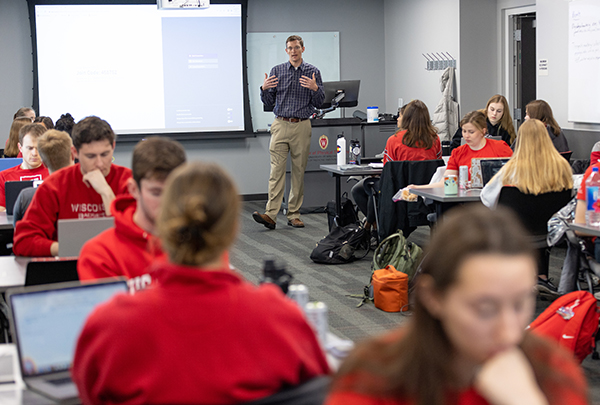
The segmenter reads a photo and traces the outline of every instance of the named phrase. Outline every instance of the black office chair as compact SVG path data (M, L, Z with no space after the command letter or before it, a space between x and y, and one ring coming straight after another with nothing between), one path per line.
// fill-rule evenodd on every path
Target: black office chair
M254 401L245 403L244 405L319 405L323 404L328 393L331 377L327 376L320 376L314 378L295 387L287 388L270 396Z
M548 220L571 200L573 191L569 189L558 192L550 192L537 195L522 193L517 187L502 187L498 201L498 205L509 207L515 212L527 230L531 233L534 246L539 250L538 274L548 274L549 257L550 249L546 241Z

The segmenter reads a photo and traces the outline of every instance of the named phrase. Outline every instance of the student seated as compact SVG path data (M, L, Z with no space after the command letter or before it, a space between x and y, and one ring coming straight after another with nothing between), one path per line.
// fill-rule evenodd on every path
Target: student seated
M30 123L32 123L36 117L36 114L32 107L22 107L17 110L13 117L13 120L15 120L22 117L28 118Z
M146 288L152 281L147 269L153 261L164 260L165 256L155 235L155 222L160 206L160 201L166 179L171 171L187 161L183 147L177 142L165 137L152 137L138 143L134 149L132 159L132 169L133 177L128 180L129 195L119 196L113 201L111 211L115 219L115 227L107 230L88 241L83 247L80 253L77 266L80 280L90 280L118 276L126 276L132 289Z
M486 138L486 117L481 111L473 111L466 114L463 118L460 123L465 144L453 150L449 159L444 176L454 175L458 176L459 166L468 166L469 182L471 179L471 164L473 158L511 157L513 152L509 146L503 141ZM409 188L420 188L443 187L443 180L436 183L427 185L410 185Z
M509 145L513 145L516 138L516 135L508 103L504 96L497 94L489 99L487 103L486 108L480 111L485 114L486 120L487 136L498 136ZM452 138L451 146L451 150L453 150L461 145L462 139L462 129L460 126Z
M20 256L56 256L58 252L57 231L57 220L62 219L101 217L110 215L110 206L116 195L127 193L127 182L131 175L131 169L112 164L112 160L116 136L109 124L100 118L92 116L79 121L73 129L73 148L75 157L79 159L79 163L56 172L40 185L23 220L19 221L15 230L13 252Z
M8 158L23 157L18 147L19 143L19 135L21 128L32 123L30 117L18 117L12 122L10 127L9 136L5 144L4 153L4 157Z
M0 211L5 211L6 200L5 199L5 183L8 181L19 181L44 180L49 174L48 170L43 164L37 150L38 138L47 130L44 126L37 124L29 124L22 127L19 133L19 140L18 147L23 156L23 162L19 165L0 172Z
M543 100L534 100L526 105L526 112L525 121L531 118L540 120L545 124L548 135L557 151L561 153L570 151L567 140L562 130L555 119L554 119L552 110L549 104Z
M154 274L156 282L149 288L132 295L119 295L93 312L86 322L76 346L72 374L83 403L156 404L238 404L269 396L287 387L294 386L329 372L328 365L313 331L298 306L283 295L281 289L272 283L257 287L245 281L228 266L225 253L234 241L238 231L241 205L238 191L230 177L215 164L194 163L177 168L167 179L156 227L169 261L157 264Z
M441 144L435 128L431 124L431 119L426 105L421 100L414 100L399 110L398 125L398 131L388 138L384 152L384 164L391 161L414 161L442 159ZM365 178L352 187L352 195L359 208L366 217L365 230L370 231L372 223L375 230L375 207L364 186ZM379 187L378 181L374 186Z
M48 130L43 135L38 138L38 153L45 167L48 169L49 175L62 168L73 164L72 141L70 137L66 132L54 130ZM13 221L14 227L23 218L32 200L37 188L29 187L22 190L16 200L13 211Z
M556 344L525 331L535 311L536 260L535 252L517 218L506 209L492 211L482 206L470 206L451 210L434 233L422 265L422 272L416 280L414 314L402 328L364 343L352 352L342 365L326 405L389 404L544 404L587 404L586 380L574 357Z

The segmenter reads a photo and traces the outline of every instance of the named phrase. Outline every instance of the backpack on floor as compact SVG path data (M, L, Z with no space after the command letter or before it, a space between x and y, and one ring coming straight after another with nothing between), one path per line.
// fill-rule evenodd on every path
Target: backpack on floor
M335 226L327 236L319 241L311 253L310 257L315 263L326 264L342 264L349 263L362 258L368 253L369 246L365 230L360 224L350 224L342 227ZM360 249L365 249L365 253L358 257L353 253Z
M374 295L372 283L374 271L386 268L386 266L392 266L398 271L404 273L408 276L408 284L410 289L414 283L414 279L423 257L423 251L419 246L412 242L406 240L401 230L389 236L382 241L376 249L373 255L371 280L368 285L364 287L364 291L362 297L362 301L357 305L359 307L366 302L374 300Z
M581 363L595 348L595 337L598 330L600 316L596 298L590 293L586 291L575 291L564 295L557 299L528 326L534 333L551 338L572 352Z
M331 232L336 225L342 227L351 224L360 222L359 221L357 209L353 202L348 197L348 193L346 192L341 195L341 206L340 213L337 213L335 200L327 203L326 209L328 216L329 231Z

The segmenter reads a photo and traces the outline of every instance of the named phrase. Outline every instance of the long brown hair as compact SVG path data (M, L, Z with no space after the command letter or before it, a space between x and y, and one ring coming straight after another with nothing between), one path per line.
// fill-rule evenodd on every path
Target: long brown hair
M27 125L32 123L31 119L27 117L18 117L12 122L11 126L8 141L3 154L7 157L16 157L19 153L18 142L19 144L19 133L21 128Z
M409 399L420 405L435 405L445 403L448 391L457 390L458 384L452 365L455 351L439 320L430 313L421 299L422 284L418 283L413 315L403 334L369 341L359 346L342 366L334 385L334 389L348 390L376 397ZM457 282L460 269L465 260L477 254L524 255L534 258L535 254L523 228L514 214L508 210L502 208L492 211L483 206L459 207L449 212L432 237L427 254L421 266L423 275L427 275L432 280L435 293L442 294ZM543 392L551 390L551 384L555 382L553 371L547 369L537 354L541 343L533 336L525 334L521 347L530 362Z
M516 186L521 192L536 195L544 193L569 189L573 188L572 171L571 166L557 151L547 133L545 125L537 119L529 119L521 125L515 146L515 151L512 157L506 164L500 173L502 177L502 184Z
M417 148L430 149L433 145L434 140L437 136L437 132L431 123L430 116L426 105L421 100L413 100L407 105L402 117L401 130L406 130L406 131L402 139L403 144L410 147Z
M551 127L552 133L556 136L560 135L561 129L556 120L554 119L552 110L550 106L546 101L542 100L534 100L526 105L526 112L529 117L537 119L543 122L546 125Z
M487 118L488 110L490 104L495 103L501 103L503 106L503 114L501 118L499 123L501 128L507 131L510 136L510 145L515 141L516 135L508 103L505 97L501 95L497 94L489 99L486 106L485 111L486 118Z

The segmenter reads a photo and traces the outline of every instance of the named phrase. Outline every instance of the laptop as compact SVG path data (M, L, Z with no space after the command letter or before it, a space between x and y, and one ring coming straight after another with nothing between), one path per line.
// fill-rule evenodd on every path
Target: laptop
M83 284L78 282L60 283L50 285L16 288L7 290L7 299L11 312L11 332L17 348L22 377L28 388L55 401L66 403L78 402L78 391L70 376L70 370L78 337L88 316L97 305L106 301L114 295L121 292L127 292L127 285L125 279L112 279L104 282Z
M114 226L114 217L100 217L98 218L68 219L58 220L58 234L59 250L58 255L61 257L78 257L82 246L89 240L105 230Z
M508 157L503 159L484 159L480 161L481 167L482 181L484 187L498 171L509 161Z
M7 215L13 215L13 211L15 203L19 195L22 190L29 187L33 187L34 181L6 181L5 184L5 191L6 211Z

